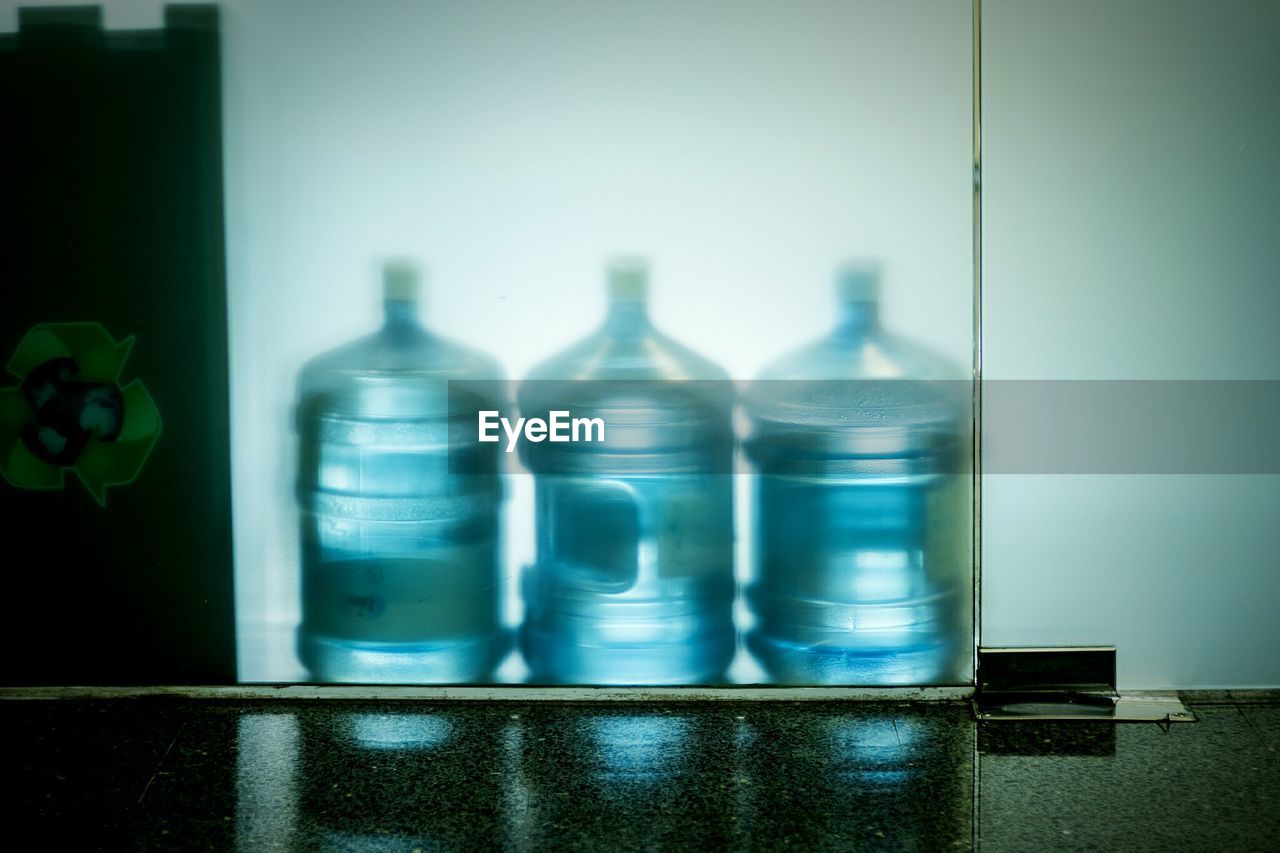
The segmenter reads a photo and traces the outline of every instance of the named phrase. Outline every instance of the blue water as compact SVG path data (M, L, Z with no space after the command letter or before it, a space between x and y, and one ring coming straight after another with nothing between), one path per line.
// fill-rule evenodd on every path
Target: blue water
M954 620L954 579L927 563L938 558L928 527L944 525L941 512L955 516L962 505L947 506L941 495L953 496L964 483L934 476L896 483L803 480L767 474L757 481L759 576L748 592L748 602L757 618L757 626L747 645L776 680L789 683L889 685L940 683L947 680L958 645Z
M730 476L658 475L621 478L551 477L538 484L539 526L539 561L523 578L527 615L521 638L526 660L538 679L564 683L597 684L683 684L716 681L733 655L736 640L732 619L732 500Z

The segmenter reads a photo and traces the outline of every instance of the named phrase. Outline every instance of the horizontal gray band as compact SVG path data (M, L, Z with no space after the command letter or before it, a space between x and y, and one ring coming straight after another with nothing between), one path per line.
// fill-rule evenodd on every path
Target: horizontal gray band
M889 486L898 475L971 475L974 384L968 379L948 380L798 380L644 383L639 387L655 410L646 418L632 416L624 432L627 448L611 448L609 440L596 444L540 445L520 443L525 452L535 447L533 472L629 476L666 476L670 459L655 451L652 471L645 471L645 452L636 453L635 423L647 420L655 431L654 448L664 446L663 431L687 424L689 400L705 399L712 410L727 397L739 408L737 444L750 452L700 456L713 466L706 474L768 473L831 482L880 481ZM987 380L982 383L982 471L984 475L1080 474L1085 475L1230 474L1237 475L1280 474L1280 380ZM457 448L478 447L473 423L455 418L450 471L477 471L475 457ZM497 453L506 473L529 473L529 453ZM636 395L621 388L626 382L588 382L595 397ZM663 411L665 386L671 386L672 412ZM579 389L565 398L567 402L589 396ZM506 387L506 398L517 398L516 388Z

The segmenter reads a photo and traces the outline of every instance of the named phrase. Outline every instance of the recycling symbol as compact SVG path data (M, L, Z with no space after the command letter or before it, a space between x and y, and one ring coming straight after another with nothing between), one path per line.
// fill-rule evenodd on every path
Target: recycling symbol
M0 474L10 485L24 489L50 490L63 488L66 469L73 470L99 505L105 507L107 487L127 484L135 481L159 436L162 426L159 411L143 383L137 378L122 387L118 378L135 340L133 335L117 343L99 323L37 324L22 339L6 368L19 381L19 385L0 388Z

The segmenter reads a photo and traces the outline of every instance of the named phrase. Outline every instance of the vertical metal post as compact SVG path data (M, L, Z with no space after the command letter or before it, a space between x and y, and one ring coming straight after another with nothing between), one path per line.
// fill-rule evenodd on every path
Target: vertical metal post
M976 685L977 651L981 644L982 494L982 212L982 79L981 0L972 0L972 140L973 164L972 228L973 284L972 447L973 481L972 509L973 601L973 666Z

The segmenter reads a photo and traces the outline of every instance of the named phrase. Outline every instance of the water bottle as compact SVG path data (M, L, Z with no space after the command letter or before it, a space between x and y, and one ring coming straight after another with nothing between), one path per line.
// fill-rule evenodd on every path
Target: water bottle
M475 409L455 393L451 409L450 380L499 380L502 369L493 359L429 333L418 321L418 278L413 266L396 261L384 269L384 326L377 332L313 359L300 374L296 415L300 452L297 492L301 518L302 618L298 636L298 654L315 680L371 683L472 682L485 679L509 644L500 625L499 510L501 495L494 446L474 443Z
M751 427L746 450L756 469L756 560L746 599L756 622L746 638L750 649L774 680L787 683L880 685L931 684L957 679L956 662L967 641L960 623L958 590L968 574L966 472L962 470L962 398L968 387L947 359L882 329L878 315L878 272L872 264L846 267L839 278L840 319L832 334L769 365L743 396Z
M610 306L602 329L536 368L519 389L521 415L543 415L557 409L603 421L605 442L524 443L521 456L536 478L536 561L522 577L526 615L521 634L523 652L536 680L580 684L699 684L719 679L737 645L732 618L733 593L732 394L724 371L656 330L646 314L647 270L638 260L612 264L608 278Z

